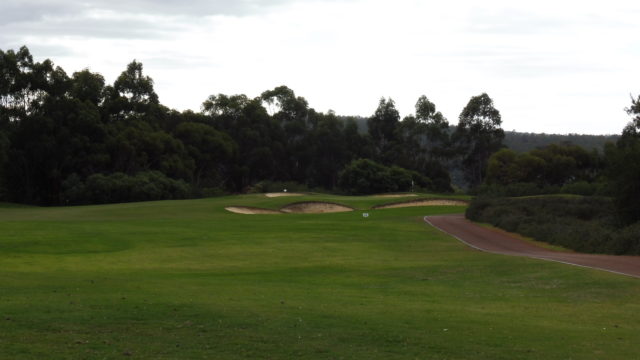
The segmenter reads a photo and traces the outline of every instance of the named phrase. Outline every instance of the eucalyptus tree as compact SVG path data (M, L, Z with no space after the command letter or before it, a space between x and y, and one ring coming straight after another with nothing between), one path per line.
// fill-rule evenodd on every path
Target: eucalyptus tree
M626 109L627 113L633 118L624 129L621 137L615 145L610 144L605 148L605 152L608 162L608 168L607 172L610 183L610 187L614 195L617 208L622 221L626 223L632 223L640 221L640 107L640 96L636 99L632 98L630 107Z
M105 95L104 91L105 87L105 79L100 73L94 73L87 69L74 73L72 77L72 83L70 91L70 96L81 101L87 101L97 106L102 104Z
M194 162L194 169L191 180L193 184L198 188L223 188L230 175L230 171L231 161L237 150L237 145L230 136L217 130L213 127L202 123L192 122L183 122L175 128L175 135L184 145L188 154Z
M485 93L472 97L459 116L459 121L453 136L457 146L458 153L461 159L464 174L469 186L474 187L480 185L483 181L486 171L488 160L491 154L499 150L502 146L502 141L504 138L504 132L500 126L502 121L500 113L495 107L492 99Z
M144 118L148 122L156 122L157 112L159 108L159 100L154 88L154 81L148 76L144 75L143 70L143 64L135 60L128 64L126 70L121 73L115 81L113 85L105 88L105 93L106 97L104 107L109 117L113 120L124 120L134 118Z
M339 171L351 161L347 144L350 139L345 138L345 123L336 117L334 112L330 111L326 114L313 112L312 124L314 124L307 137L307 158L309 162L307 173L307 182L313 186L320 186L327 189L331 189L337 186Z
M399 154L397 153L398 137L397 131L400 120L400 115L395 106L395 102L391 98L387 99L381 98L377 108L372 116L368 120L368 131L374 145L376 159L386 165L392 164L397 158Z
M296 96L294 91L285 86L280 86L270 90L266 91L261 94L261 98L264 103L271 112L273 118L280 125L283 130L285 139L284 143L287 156L278 160L282 180L292 180L304 183L308 164L303 160L307 152L305 141L310 127L310 109L306 100L302 97ZM285 165L284 169L281 165Z
M416 120L424 125L422 130L426 138L426 144L425 144L427 156L431 159L439 159L446 158L450 155L449 150L449 122L436 108L435 104L429 100L426 96L422 95L415 104Z
M263 101L261 97L251 99L244 95L231 95L219 94L210 96L202 105L203 113L209 118L216 129L229 135L237 145L237 151L234 152L230 170L230 182L233 189L239 191L260 180L273 179L279 175L288 171L284 132L279 121L271 117L263 105Z

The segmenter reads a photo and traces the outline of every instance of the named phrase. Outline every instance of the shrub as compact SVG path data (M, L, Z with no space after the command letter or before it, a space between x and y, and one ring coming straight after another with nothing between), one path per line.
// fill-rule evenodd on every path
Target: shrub
M614 239L613 248L616 254L640 255L640 222L635 223L622 229L617 235Z
M627 254L640 254L640 223L621 229L616 228L616 219L611 215L615 213L613 202L610 198L596 197L547 196L528 198L493 198L481 197L472 201L466 212L466 217L472 220L491 224L505 230L515 232L542 241L583 252L594 253Z
M391 167L387 167L368 159L360 159L352 162L341 171L338 183L340 188L344 191L349 194L359 195L388 192L409 191L416 188L420 188L429 191L433 191L433 184L429 178L417 172L395 166Z
M595 194L598 189L597 184L591 183L584 181L580 181L564 185L561 189L561 192L567 194L573 194L577 195L590 196Z
M75 174L68 177L63 184L65 204L109 203L143 201L170 199L183 199L189 197L192 192L190 186L182 180L172 179L157 171L147 171L131 176L121 173L115 173L107 175L99 174L90 175L84 182Z
M296 182L290 181L282 182L284 181L277 181L265 180L257 183L252 186L248 187L244 192L251 193L260 193L277 192L281 192L285 189L289 192L305 192L310 190L305 184L301 184Z

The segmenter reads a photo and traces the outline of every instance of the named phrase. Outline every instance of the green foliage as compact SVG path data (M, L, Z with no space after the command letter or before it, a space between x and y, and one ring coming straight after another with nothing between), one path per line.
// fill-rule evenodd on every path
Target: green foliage
M614 203L610 198L593 197L544 196L546 197L512 198L491 198L481 197L473 200L466 212L466 217L474 221L485 222L509 231L519 233L537 240L587 253L598 253L640 255L640 237L636 237L640 228L640 223L620 229L614 216Z
M388 180L385 174L388 170L388 168L369 159L360 159L352 162L340 173L339 180L339 187L349 194L369 194L387 192L392 185L388 183Z
M154 90L153 81L149 76L143 75L143 65L135 60L128 65L127 68L115 81L113 87L117 95L125 101L127 105L124 110L142 112L146 110L145 106L152 104L159 104L158 97Z
M605 148L605 153L608 165L607 172L607 176L611 190L614 195L618 214L625 223L629 224L640 221L640 110L640 97L637 99L632 99L632 104L626 111L633 117L631 122L626 126L621 137L615 145L611 144Z
M6 170L9 158L9 149L10 147L9 140L4 131L0 127L0 201L7 199L6 188Z
M590 153L577 146L568 144L562 145L552 144L546 147L533 150L528 153L517 153L509 149L502 149L491 156L488 161L486 183L478 189L477 193L498 196L519 196L556 193L561 192L570 194L587 195L603 195L608 193L606 187L601 181L601 175L604 161L599 153L595 151Z
M304 184L302 184L290 181L275 181L265 180L259 182L252 186L248 188L247 193L259 193L282 192L306 192L310 191L309 187Z
M340 188L347 193L355 195L370 194L390 192L398 192L411 191L415 188L428 189L434 188L430 179L416 172L397 167L398 166L387 167L368 159L358 159L349 164L340 174L339 183Z
M221 132L210 126L201 123L189 122L182 122L175 128L174 133L176 137L185 145L188 156L193 159L195 168L190 172L192 176L191 180L194 185L208 187L223 185L224 176L229 173L230 163L237 150L237 144L226 134Z
M70 91L71 96L81 101L88 101L97 106L100 105L104 98L105 78L100 74L91 72L87 69L73 73L72 83Z
M504 136L504 132L500 127L502 121L500 113L494 106L493 101L486 93L471 98L460 114L458 124L453 135L454 140L457 146L463 167L465 178L471 188L478 186L484 181L488 160L490 156L501 148Z
M63 184L64 192L63 196L66 204L82 204L91 203L96 204L159 200L166 199L184 199L190 196L191 190L188 184L181 180L174 180L157 171L138 172L135 176L129 176L123 173L113 173L108 175L94 174L86 178L84 183L75 173L68 177Z
M85 69L69 76L49 60L35 62L28 49L24 47L17 51L0 51L0 72L4 80L0 86L0 197L16 202L44 205L66 204L68 191L96 174L135 177L140 173L159 172L171 180L188 182L194 196L244 191L260 181L291 182L301 184L308 188L337 189L339 172L354 159L371 158L390 167L387 177L398 183L383 188L406 188L411 181L418 187L447 191L451 190L449 173L443 164L448 158L448 122L424 95L416 103L416 117L409 116L402 123L392 100L382 100L371 121L371 136L359 132L356 118L341 119L331 111L325 114L310 108L306 100L285 86L279 86L252 99L244 95L212 95L203 103L201 112L171 110L160 104L152 78L144 73L142 63L133 60L112 84L106 84L103 75ZM71 191L73 202L88 203L90 199L81 200L78 194L88 194L92 200L98 197L83 191Z
M599 194L603 192L602 185L597 183L591 183L584 181L579 181L571 183L565 185L561 188L560 192L566 194L570 194L586 196L590 196Z
M394 161L394 154L390 151L397 139L396 132L400 119L399 113L395 107L395 103L390 97L388 100L381 98L374 114L368 121L368 132L372 139L376 149L377 156L381 159L383 163L387 165Z
M607 142L614 142L619 139L620 135L593 135L571 134L544 134L510 131L505 131L505 136L503 143L506 147L518 153L529 152L534 149L547 147L552 144L564 145L571 144L578 146L589 151L595 150L602 152Z

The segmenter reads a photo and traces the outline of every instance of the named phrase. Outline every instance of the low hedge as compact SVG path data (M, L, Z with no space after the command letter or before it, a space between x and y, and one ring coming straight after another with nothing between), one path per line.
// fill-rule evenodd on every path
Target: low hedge
M602 197L591 197L545 196L539 197L505 198L477 198L471 203L466 212L466 217L471 220L485 223L541 241L582 252L593 253L640 255L640 223L622 228L616 219L614 205L611 199Z

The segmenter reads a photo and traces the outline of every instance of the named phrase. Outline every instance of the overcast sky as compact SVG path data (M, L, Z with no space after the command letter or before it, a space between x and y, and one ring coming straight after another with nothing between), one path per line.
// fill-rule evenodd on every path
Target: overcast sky
M48 58L71 74L86 67L103 74L111 84L133 59L143 62L146 74L152 77L161 102L171 108L199 110L202 102L211 94L245 94L252 97L280 85L287 85L318 111L334 110L337 114L371 116L381 96L393 98L402 116L410 115L419 96L425 94L453 124L470 97L487 92L503 115L503 129L534 132L607 134L620 132L630 118L623 110L640 91L640 1L613 0L605 1L511 1L489 0L482 1L352 0L157 0L0 0L0 49L7 50L27 45L37 60Z

